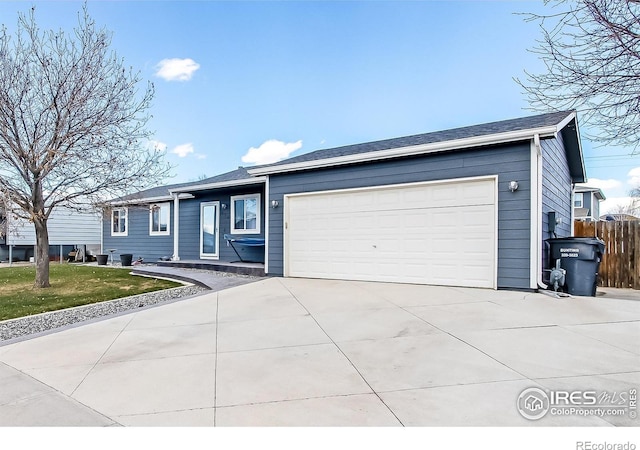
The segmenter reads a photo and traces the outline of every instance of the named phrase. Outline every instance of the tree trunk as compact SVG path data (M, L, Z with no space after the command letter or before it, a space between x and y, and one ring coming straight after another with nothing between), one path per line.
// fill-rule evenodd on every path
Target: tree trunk
M35 253L36 271L35 282L34 287L39 288L46 288L50 287L49 270L49 242L47 224L47 219L36 219L34 222L36 237L36 255Z
M45 207L42 186L41 182L37 181L34 184L32 198L34 208L31 215L35 230L36 240L36 252L35 256L36 268L36 272L34 288L46 288L50 287L49 266L49 241L47 225L48 217L45 213Z

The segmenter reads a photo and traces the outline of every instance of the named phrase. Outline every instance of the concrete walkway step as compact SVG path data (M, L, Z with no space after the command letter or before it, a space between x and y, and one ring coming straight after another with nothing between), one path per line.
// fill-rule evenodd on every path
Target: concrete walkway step
M173 266L133 266L132 273L138 275L160 277L182 281L194 284L211 290L215 292L221 290L253 282L259 280L260 276L231 273L209 270L192 269Z
M263 277L265 276L265 268L263 263L245 262L207 261L201 260L182 260L178 261L159 261L156 263L158 267L168 267L203 270L217 272L223 272L244 275Z

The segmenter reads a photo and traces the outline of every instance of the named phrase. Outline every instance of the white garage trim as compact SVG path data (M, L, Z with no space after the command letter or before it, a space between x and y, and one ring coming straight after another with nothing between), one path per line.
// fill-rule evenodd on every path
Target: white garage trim
M307 214L299 208L314 208L313 201L320 208L328 208L326 201L332 200L340 202L357 201L351 194L358 195L373 192L373 196L362 195L361 199L386 198L389 202L387 206L370 203L358 207L359 214L348 214L353 203L341 210L337 210L333 220L339 219L340 211L343 211L341 229L354 232L350 238L363 236L363 241L354 244L362 254L362 258L371 258L370 261L377 261L378 269L368 268L366 274L358 274L353 278L345 272L344 279L365 279L377 281L377 275L372 274L384 266L389 256L402 260L403 250L394 251L393 244L403 241L401 237L407 231L400 227L392 229L397 223L396 217L403 217L409 222L421 222L413 227L415 233L422 233L428 239L433 239L425 230L433 231L432 227L434 223L439 223L443 233L447 233L447 227L442 225L447 218L459 217L454 223L462 227L476 224L476 222L459 221L462 214L474 214L483 219L478 222L483 228L479 231L484 238L473 241L468 237L466 243L475 248L482 242L489 244L475 250L475 256L484 263L474 268L483 274L478 276L477 283L483 287L497 288L498 244L498 206L497 175L473 177L346 189L290 194L284 195L284 219L283 260L285 276L312 276L316 272L320 278L341 278L341 270L338 262L329 270L330 274L325 276L320 272L300 270L300 265L292 269L293 254L297 253L295 261L299 264L306 256L308 266L320 266L321 257L317 260L301 254L301 244L293 248L291 240L307 243L305 235L299 234L292 238L292 232L312 232L316 222L308 222L304 228L292 229L297 224L292 222L292 206L296 207L296 219L300 228L301 220L312 215L311 209ZM461 279L460 272L447 272L435 262L420 257L420 251L414 251L416 259L415 272L398 275L398 281L421 283L418 273L421 263L442 269L448 275L441 278L434 273L432 279L446 281L423 281L432 284L472 285L446 280L451 274L452 278ZM491 182L491 186L478 184L483 196L461 203L460 198L466 198L460 189L475 182L487 182ZM385 234L375 235L376 228L368 227L367 216L386 222ZM315 248L305 248L305 253L318 251L321 256L324 251L325 261L335 261L317 241L309 240L309 244ZM457 192L457 196L422 198L420 188L425 188L424 193L436 194L439 187L446 189L442 192ZM394 195L405 195L397 209L392 206ZM379 249L377 242L370 246L365 244L367 232L375 240L380 239ZM384 272L379 272L389 276L378 281L395 281L395 275ZM348 271L357 271L343 261L341 263ZM448 185L456 185L456 191L446 190ZM385 254L383 258L376 260L374 254ZM309 203L300 203L303 198L309 198ZM331 251L340 252L341 246L336 247ZM440 248L442 254L447 256L446 249ZM477 189L465 191L476 194ZM359 234L360 229L366 230L364 235ZM406 215L398 216L398 211L402 211ZM462 240L456 239L459 248ZM394 267L391 263L386 263L387 267ZM433 186L437 191L426 189ZM318 219L321 215L315 214L314 218ZM348 238L345 243L353 243ZM329 231L333 230L328 228L320 228ZM463 250L457 249L458 255ZM491 261L487 261L487 257L491 257ZM469 280L475 279L470 275ZM427 210L431 214L424 214ZM369 269L374 271L368 274Z

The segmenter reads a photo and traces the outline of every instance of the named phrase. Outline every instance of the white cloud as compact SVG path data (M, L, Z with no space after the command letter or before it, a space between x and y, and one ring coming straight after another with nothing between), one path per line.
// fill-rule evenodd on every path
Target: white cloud
M628 179L628 183L633 187L640 187L640 167L637 167L630 170L627 175L629 177Z
M185 144L179 145L174 148L170 152L177 155L181 158L183 158L194 152L194 148L192 144L191 143L187 143Z
M167 148L167 144L160 141L154 140L150 140L148 146L149 144L149 148L159 152L165 152Z
M173 58L169 59L164 59L155 66L157 70L155 75L167 81L186 81L190 80L194 72L200 68L200 65L190 58L181 59L177 58Z
M268 164L277 162L288 157L293 152L301 148L303 144L301 140L291 143L287 143L276 140L267 140L257 148L251 147L248 151L242 158L242 162L246 163L261 164Z
M203 160L207 158L207 156L206 154L198 153L194 155L198 160Z
M578 185L598 188L604 191L621 187L623 183L621 181L613 179L608 179L604 180L595 178L589 178L587 183L582 183ZM606 191L605 194L606 196Z

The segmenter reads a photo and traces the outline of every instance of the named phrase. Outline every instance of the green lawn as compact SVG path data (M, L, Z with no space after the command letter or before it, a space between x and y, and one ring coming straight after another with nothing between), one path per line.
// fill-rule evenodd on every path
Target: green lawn
M35 267L0 267L0 320L3 320L83 305L180 286L180 284L174 282L130 275L130 269L51 263L50 276L51 288L37 290L33 287L35 276Z

